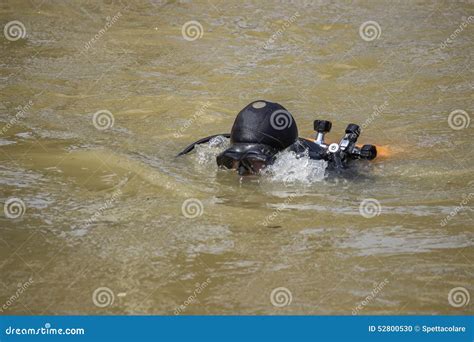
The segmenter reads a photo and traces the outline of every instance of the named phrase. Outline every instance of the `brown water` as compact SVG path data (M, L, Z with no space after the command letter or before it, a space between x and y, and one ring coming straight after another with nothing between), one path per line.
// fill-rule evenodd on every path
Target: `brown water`
M6 314L455 314L473 313L465 292L473 294L473 127L460 119L472 117L472 62L474 5L470 3L417 2L326 2L144 1L133 3L82 1L55 2L39 1L3 1L0 6L1 27L16 19L24 25L26 36L16 41L1 37L0 165L1 202L21 198L26 210L17 218L0 217L0 309ZM268 177L241 180L236 174L215 171L212 148L202 147L200 154L177 159L173 156L187 144L208 134L228 132L238 110L257 98L281 103L295 116L301 136L311 136L314 118L333 120L332 140L337 140L348 122L365 124L360 142L387 146L391 154L362 167L356 177L284 183ZM104 109L113 114L114 126L101 131L93 126L93 114ZM366 21L376 21L380 27L378 40L365 41L358 29ZM202 25L202 38L184 40L181 27L193 19ZM378 200L380 215L366 219L358 209L364 199ZM456 308L447 301L451 289L463 287L464 305ZM187 218L195 212L181 210L187 199L197 199L197 218ZM447 118L454 109L459 129L452 129ZM285 287L282 297L271 298L273 289ZM22 115L18 106L27 106Z

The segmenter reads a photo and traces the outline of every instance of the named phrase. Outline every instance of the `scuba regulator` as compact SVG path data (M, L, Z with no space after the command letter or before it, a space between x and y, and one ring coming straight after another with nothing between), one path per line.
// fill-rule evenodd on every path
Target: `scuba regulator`
M314 129L317 133L316 138L313 143L319 146L323 151L323 159L333 163L336 168L344 168L348 161L352 159L358 159L373 160L377 155L377 150L375 145L364 145L361 147L356 146L357 139L359 138L360 132L360 127L355 124L350 124L346 127L344 136L342 138L339 143L334 143L327 145L324 141L325 134L330 132L332 125L331 121L321 120L314 120Z

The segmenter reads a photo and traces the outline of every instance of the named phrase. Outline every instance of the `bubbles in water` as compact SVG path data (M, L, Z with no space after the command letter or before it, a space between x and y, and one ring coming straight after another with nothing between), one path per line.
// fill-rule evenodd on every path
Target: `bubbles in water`
M283 182L286 184L301 183L312 184L310 183L321 181L325 178L325 170L327 166L327 162L323 160L313 160L309 158L308 153L300 157L297 157L296 153L289 151L283 151L278 154L275 162L264 170L264 174L272 181Z

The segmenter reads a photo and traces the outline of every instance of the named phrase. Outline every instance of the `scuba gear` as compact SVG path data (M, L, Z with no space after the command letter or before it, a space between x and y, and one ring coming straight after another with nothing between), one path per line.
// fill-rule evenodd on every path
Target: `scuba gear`
M257 101L248 105L238 113L233 125L230 136L231 144L243 143L258 144L262 144L282 150L294 143L298 138L298 130L295 122L291 114L282 106L277 103L262 101Z
M249 174L256 174L264 167L272 163L278 150L267 145L261 144L251 144L239 143L233 145L229 148L217 156L216 159L218 166L229 169L237 169L240 175Z
M360 134L360 127L355 124L350 124L346 127L345 134L338 144L337 143L333 143L328 146L324 141L324 135L330 131L332 124L330 121L318 120L314 120L314 127L317 132L317 137L313 144L315 144L324 150L322 158L328 161L334 168L339 169L346 168L348 161L352 159L360 159L373 160L377 155L376 145L364 145L360 148L355 145Z
M285 108L277 103L260 100L251 103L239 112L235 120L230 134L221 134L226 137L230 137L231 146L216 157L217 165L222 168L233 169L238 171L240 175L259 173L264 167L273 163L277 153L286 150L294 151L297 157L308 155L311 159L327 161L331 169L342 169L346 168L350 160L362 159L371 160L376 157L377 151L375 145L365 145L357 148L356 143L360 133L360 127L355 124L349 124L345 130L345 134L339 142L328 145L324 141L325 134L331 131L332 125L331 121L319 120L314 120L314 129L317 133L314 141L298 137L298 130L293 117ZM214 135L199 140L185 148L178 156L189 153L195 145L207 142L219 135Z
M298 132L296 124L290 113L282 106L276 103L264 101L257 101L248 105L238 113L233 125L230 136L231 147L220 154L216 159L218 166L230 169L237 169L240 175L257 173L265 166L272 163L276 153L292 145L298 138Z
M320 120L315 120L313 125L314 129L317 133L315 143L321 146L325 147L324 140L324 134L329 133L332 127L332 123L330 121Z

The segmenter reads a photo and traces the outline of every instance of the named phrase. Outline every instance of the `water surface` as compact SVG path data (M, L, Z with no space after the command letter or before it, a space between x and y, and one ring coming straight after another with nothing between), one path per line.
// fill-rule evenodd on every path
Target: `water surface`
M449 304L448 295L452 288L463 287L473 295L473 178L472 125L454 130L448 122L449 113L460 109L472 116L472 21L447 44L442 45L474 12L472 2L335 2L186 1L94 2L11 1L0 4L0 23L18 20L25 26L25 38L13 41L1 36L0 126L6 128L0 138L0 196L2 203L13 197L23 200L26 210L20 218L0 217L0 305L8 304L3 314L458 314L472 313L472 302L458 308ZM303 137L311 136L313 119L332 119L333 130L328 139L336 142L349 122L365 124L360 142L384 146L391 154L360 166L356 177L287 181L269 177L241 179L233 173L216 171L212 156L215 150L205 146L196 154L176 160L175 154L190 142L210 134L228 132L239 109L258 98L281 103L293 114ZM376 199L382 208L377 216L365 219L358 209L364 199ZM366 41L359 34L360 25L373 20L381 26L378 39ZM113 126L101 131L93 123L94 113L105 110L113 114ZM195 20L202 26L202 38L183 37L182 25ZM285 287L287 306L272 305L271 292ZM182 213L183 202L196 198L198 216ZM107 298L97 306L97 289L106 287ZM31 283L13 302L11 298L31 277Z

